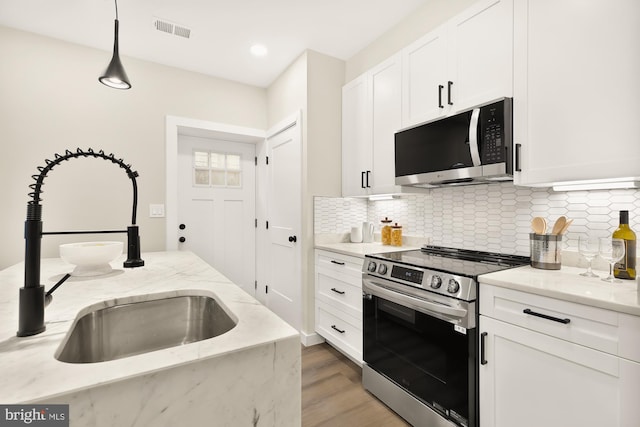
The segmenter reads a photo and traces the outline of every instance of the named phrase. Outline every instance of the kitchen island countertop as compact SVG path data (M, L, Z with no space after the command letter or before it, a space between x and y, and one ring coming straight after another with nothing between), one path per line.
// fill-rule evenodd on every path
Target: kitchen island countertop
M53 293L53 301L45 310L46 331L35 336L20 338L16 337L18 321L18 292L23 283L24 263L19 263L0 272L0 376L2 383L0 390L0 401L4 404L33 402L51 399L99 386L154 373L200 361L216 358L245 349L255 348L270 343L299 341L298 332L224 276L190 252L158 252L142 254L146 266L129 270L122 268L123 256L113 263L114 271L106 275L89 278L72 277ZM83 308L103 301L134 296L136 301L148 300L155 294L179 295L191 292L212 296L237 319L237 325L225 334L206 340L111 361L96 363L72 364L58 361L54 355L78 314ZM42 259L41 282L47 290L74 267L59 259Z

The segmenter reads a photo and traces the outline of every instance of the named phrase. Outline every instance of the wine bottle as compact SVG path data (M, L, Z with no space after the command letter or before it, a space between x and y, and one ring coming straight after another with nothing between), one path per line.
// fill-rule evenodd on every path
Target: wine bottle
M622 239L624 240L625 250L625 255L619 262L614 265L614 277L622 279L636 279L636 234L629 226L629 213L626 209L620 212L620 224L611 237Z

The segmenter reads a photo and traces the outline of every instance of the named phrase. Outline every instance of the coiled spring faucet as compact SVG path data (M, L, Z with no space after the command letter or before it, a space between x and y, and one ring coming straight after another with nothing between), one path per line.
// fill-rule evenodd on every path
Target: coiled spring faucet
M31 176L36 182L29 186L33 191L28 195L32 198L27 205L27 215L25 223L25 272L24 287L20 287L19 300L19 324L17 336L21 337L39 334L45 330L44 318L45 300L45 293L44 286L40 284L41 240L43 235L66 234L127 233L128 238L127 253L127 258L123 265L126 269L144 266L144 262L140 257L140 247L139 230L136 224L137 200L137 186L136 179L138 173L132 170L130 165L125 164L122 159L118 159L112 154L106 155L102 150L95 152L90 148L85 151L79 148L74 152L67 149L63 155L56 153L53 160L45 159L46 166L38 168L39 174ZM124 230L76 231L50 232L43 232L42 221L41 188L48 173L57 165L71 158L92 157L107 160L123 168L132 182L133 188L133 202L131 226ZM68 274L49 292L47 296L68 277Z

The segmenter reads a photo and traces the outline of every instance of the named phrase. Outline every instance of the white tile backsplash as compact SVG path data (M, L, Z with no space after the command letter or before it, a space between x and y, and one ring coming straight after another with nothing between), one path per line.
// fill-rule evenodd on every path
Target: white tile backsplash
M315 233L345 233L366 219L373 222L379 231L380 220L387 216L402 226L405 235L431 238L431 244L469 249L529 255L530 220L536 216L545 217L551 227L558 216L562 215L575 219L565 239L566 247L576 246L577 236L586 234L605 237L611 234L618 225L619 210L630 210L630 227L640 233L640 190L627 190L556 192L545 188L518 187L510 183L431 189L427 194L404 195L397 199L381 201L369 201L365 199L315 197Z

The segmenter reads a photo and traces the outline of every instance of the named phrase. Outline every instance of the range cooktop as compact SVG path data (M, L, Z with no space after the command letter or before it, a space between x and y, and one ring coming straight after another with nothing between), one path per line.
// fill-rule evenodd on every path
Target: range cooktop
M442 247L426 245L420 249L395 252L368 254L367 258L374 258L399 264L474 278L480 275L529 264L531 258L524 256Z

